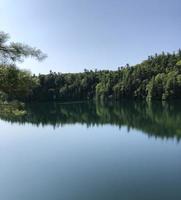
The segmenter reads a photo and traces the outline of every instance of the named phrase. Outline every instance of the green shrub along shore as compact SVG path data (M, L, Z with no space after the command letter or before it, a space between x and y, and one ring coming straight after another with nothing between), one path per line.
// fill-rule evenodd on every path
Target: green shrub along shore
M27 71L18 69L15 63L18 61L23 61L23 59L30 56L42 61L47 56L38 49L19 43L13 43L7 44L9 36L3 32L0 32L0 96L1 102L6 102L15 100L24 102L39 101L75 101L96 99L101 100L109 99L116 100L124 99L128 98L132 99L159 100L181 99L181 49L173 53L164 53L148 57L148 59L139 64L132 66L127 65L119 68L115 71L107 70L85 70L81 73L61 73L51 72L47 75L39 74L38 76L34 75Z

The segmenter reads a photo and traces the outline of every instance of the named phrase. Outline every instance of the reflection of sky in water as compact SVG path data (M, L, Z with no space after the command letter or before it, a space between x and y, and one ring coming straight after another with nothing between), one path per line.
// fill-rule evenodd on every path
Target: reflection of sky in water
M115 126L108 125L97 127L88 128L79 124L73 125L68 125L54 130L52 126L40 127L30 125L21 126L0 121L1 132L0 133L0 199L7 200L35 200L45 199L81 200L124 199L146 199L150 200L157 199L172 199L176 200L181 198L181 177L180 173L181 161L180 156L181 146L175 139L164 140L157 138L149 137L137 130L132 129L128 132L125 126L120 129Z

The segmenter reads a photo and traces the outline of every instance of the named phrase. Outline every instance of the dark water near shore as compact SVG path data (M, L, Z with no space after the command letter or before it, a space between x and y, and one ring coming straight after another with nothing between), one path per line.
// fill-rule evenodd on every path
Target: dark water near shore
M167 103L159 103L157 102L150 104L143 102L133 102L110 103L103 104L97 103L73 103L69 104L51 103L47 103L26 105L22 115L17 114L12 108L7 108L0 106L0 194L0 199L5 200L106 200L133 200L137 199L142 200L181 200L181 103L177 102Z

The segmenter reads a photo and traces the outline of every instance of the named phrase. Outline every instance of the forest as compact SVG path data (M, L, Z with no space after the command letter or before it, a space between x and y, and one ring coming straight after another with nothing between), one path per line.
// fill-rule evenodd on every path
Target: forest
M169 53L162 52L161 54L157 54L150 56L145 60L139 64L132 66L128 65L120 67L115 71L109 70L84 70L84 72L78 73L59 73L50 71L50 73L46 75L40 74L35 76L28 71L19 69L16 64L18 61L22 62L25 57L33 57L40 61L46 58L46 55L38 49L19 43L7 43L9 36L3 32L0 32L0 100L3 102L7 102L15 100L23 102L41 101L80 101L97 99L95 100L111 100L134 99L155 100L159 100L163 101L175 99L181 99L181 52L180 48L177 52Z

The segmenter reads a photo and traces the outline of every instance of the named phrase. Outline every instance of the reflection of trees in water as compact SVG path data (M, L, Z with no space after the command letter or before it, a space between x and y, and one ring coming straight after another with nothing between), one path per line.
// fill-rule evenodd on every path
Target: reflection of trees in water
M51 103L39 103L26 105L23 110L14 106L15 113L10 105L11 111L8 111L8 108L2 105L0 115L1 119L12 122L25 123L32 123L32 124L45 126L46 125L51 125L55 127L61 126L67 124L73 124L77 123L86 124L88 127L98 125L110 124L120 126L127 126L129 130L131 128L135 128L155 137L164 137L162 138L176 137L179 139L181 136L181 104L178 102L164 104L157 102L152 103L127 101L121 101L123 102L112 103L114 102L108 103L73 103L69 104ZM20 112L17 111L19 109Z

